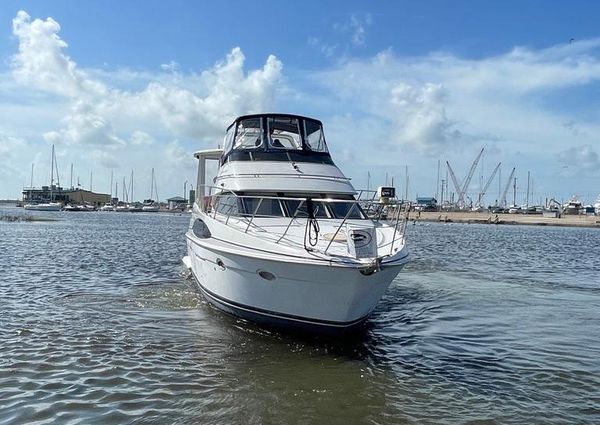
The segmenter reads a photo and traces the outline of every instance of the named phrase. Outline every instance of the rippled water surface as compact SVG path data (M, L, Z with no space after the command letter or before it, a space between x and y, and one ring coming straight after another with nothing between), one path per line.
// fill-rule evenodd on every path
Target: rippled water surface
M40 213L57 221L0 223L0 423L162 424L167 423L271 424L522 423L600 423L600 230L588 229L441 224L409 226L412 262L396 279L375 312L363 337L348 341L318 341L270 332L234 319L211 308L197 292L193 282L180 276L180 259L185 253L184 235L190 216L165 214L85 213ZM0 214L23 214L18 208L0 207Z

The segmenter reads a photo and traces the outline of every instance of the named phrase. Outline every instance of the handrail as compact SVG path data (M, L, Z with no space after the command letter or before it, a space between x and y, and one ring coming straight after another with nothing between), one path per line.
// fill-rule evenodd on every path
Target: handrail
M389 255L393 255L393 249L397 241L405 237L409 213L411 206L410 202L404 202L393 198L386 203L381 203L377 200L375 191L360 190L357 199L346 199L318 198L314 200L326 204L345 203L352 204L339 224L336 224L336 230L324 250L319 249L316 251L326 254L342 228L350 218L352 212L356 210L362 211L361 206L366 209L358 220L369 220L378 222L385 217L389 226L394 228L392 239L389 243L390 247ZM254 224L255 217L274 217L281 218L286 217L281 215L261 215L257 214L264 200L272 199L280 201L300 201L293 215L291 216L283 234L277 239L276 243L280 243L286 237L294 220L299 219L298 214L308 198L306 197L247 195L240 195L229 189L210 185L203 185L208 191L210 200L208 205L203 198L199 204L205 212L212 207L212 217L217 220L217 213L225 218L224 224L228 225L231 217L235 216L234 210L238 202L245 206L244 199L258 199L259 201L251 216L245 215L240 215L241 221L247 223L244 233L248 232L251 226L262 228ZM236 204L226 205L219 210L219 202L214 201L229 196L235 199ZM374 195L366 200L360 198L366 194L374 191ZM309 225L309 217L307 217L305 228ZM388 242L378 247L380 249L388 245ZM371 216L367 215L369 212L375 213ZM219 192L213 194L213 190ZM373 205L378 207L373 209Z

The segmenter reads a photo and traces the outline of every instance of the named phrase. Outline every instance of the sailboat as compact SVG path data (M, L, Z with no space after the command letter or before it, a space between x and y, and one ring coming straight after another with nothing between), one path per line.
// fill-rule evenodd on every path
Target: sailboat
M41 211L60 211L63 207L61 203L57 202L54 202L54 181L55 159L55 148L53 143L52 147L51 162L51 173L50 196L50 202L34 203L29 203L24 205L24 209L30 210ZM58 178L58 171L57 176Z
M144 200L142 208L142 212L158 212L160 209L160 205L158 201L158 196L155 178L154 168L152 168L151 187L151 191L149 199ZM156 194L156 201L154 200L153 195Z

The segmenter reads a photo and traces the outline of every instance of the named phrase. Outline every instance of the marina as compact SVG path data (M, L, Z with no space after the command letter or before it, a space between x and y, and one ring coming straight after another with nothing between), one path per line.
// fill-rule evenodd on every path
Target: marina
M220 312L205 301L192 280L180 274L190 216L174 214L72 214L65 212L27 212L20 208L0 205L0 215L31 215L54 218L51 222L0 222L0 267L3 271L0 289L3 305L0 320L0 423L14 423L82 421L90 423L316 423L327 417L334 423L437 423L441 422L538 423L542 414L544 423L594 423L600 414L597 389L600 385L600 328L591 324L600 322L600 273L596 255L600 232L582 228L470 225L451 223L424 223L406 228L412 258L376 306L361 337L348 340L306 339L268 330ZM146 249L138 249L139 235L143 233Z
M527 1L321 2L151 2L10 0L0 11L1 101L0 144L0 425L231 425L438 425L600 424L600 34L600 3Z

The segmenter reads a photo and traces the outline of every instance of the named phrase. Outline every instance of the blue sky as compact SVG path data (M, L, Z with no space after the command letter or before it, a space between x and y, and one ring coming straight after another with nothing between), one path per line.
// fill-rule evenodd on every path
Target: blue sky
M409 166L411 196L435 194L438 160L449 160L461 179L481 146L487 151L471 185L472 196L500 160L504 179L515 165L522 199L528 170L534 178L534 198L555 197L565 199L575 193L590 203L600 192L600 6L597 2L519 1L358 2L192 1L6 1L0 5L0 198L16 198L30 177L31 163L35 163L34 185L48 181L50 144L56 144L62 181L68 183L68 169L71 162L84 186L88 187L90 171L94 173L94 190L108 191L111 170L119 179L135 170L139 194L149 187L150 169L156 167L161 198L179 194L183 181L194 180L193 151L219 144L222 131L235 115L270 110L307 114L322 119L335 162L361 187L366 185L367 170L379 184L387 174L403 187L405 164ZM489 204L497 197L497 188L486 199Z

